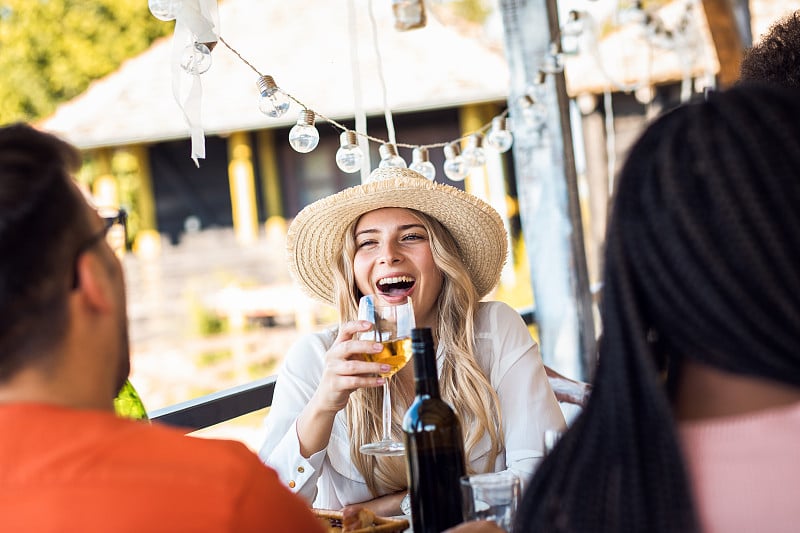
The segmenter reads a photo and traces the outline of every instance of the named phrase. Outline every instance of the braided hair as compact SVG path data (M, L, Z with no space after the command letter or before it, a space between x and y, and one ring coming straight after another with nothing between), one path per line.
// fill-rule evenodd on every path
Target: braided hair
M800 387L800 123L800 94L783 88L743 84L725 92L712 93L707 101L678 108L656 120L635 144L622 171L608 232L601 317L605 323L594 390L585 410L540 467L526 491L515 531L580 532L698 532L697 515L671 409L671 396L684 357L740 375L761 377Z

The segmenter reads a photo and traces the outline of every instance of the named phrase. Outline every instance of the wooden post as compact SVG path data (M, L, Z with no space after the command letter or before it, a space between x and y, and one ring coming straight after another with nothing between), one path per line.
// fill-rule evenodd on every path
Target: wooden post
M702 0L709 28L720 66L718 77L718 87L727 88L738 80L741 60L745 47L751 46L749 12L747 8L747 0ZM736 15L738 10L740 15L738 21Z
M547 59L553 44L560 41L556 0L500 0L504 26L505 48L511 75L509 106L514 138L513 152L519 196L522 227L528 253L542 353L545 363L565 375L585 381L593 375L596 358L596 344L591 296L589 288L570 121L569 103L563 71L555 72ZM536 118L541 114L526 118L531 101L527 97L532 84L537 84L537 101L546 111L541 122ZM540 72L551 71L540 79Z

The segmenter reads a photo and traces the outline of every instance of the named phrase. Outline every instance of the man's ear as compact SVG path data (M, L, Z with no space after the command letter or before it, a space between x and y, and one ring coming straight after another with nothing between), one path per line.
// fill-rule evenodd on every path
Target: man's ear
M112 295L113 293L107 270L100 259L95 253L87 252L80 255L76 262L77 287L76 289L86 300L89 306L98 311L103 312L109 311L113 308Z

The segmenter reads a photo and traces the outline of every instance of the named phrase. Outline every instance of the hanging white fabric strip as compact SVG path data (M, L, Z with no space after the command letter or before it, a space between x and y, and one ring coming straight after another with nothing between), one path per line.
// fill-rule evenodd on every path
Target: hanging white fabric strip
M173 38L171 63L173 95L182 111L190 129L191 139L191 159L199 166L198 158L205 158L205 140L201 117L202 85L199 74L186 72L180 65L187 47L192 47L197 43L203 43L211 50L219 39L219 19L217 5L217 0L184 0L177 16Z

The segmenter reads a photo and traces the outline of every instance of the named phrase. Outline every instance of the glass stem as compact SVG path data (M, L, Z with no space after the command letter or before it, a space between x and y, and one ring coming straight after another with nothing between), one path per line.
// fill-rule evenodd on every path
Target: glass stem
M383 386L383 399L382 414L383 436L383 441L389 441L391 437L390 433L392 417L391 400L389 385L389 378L386 377Z

